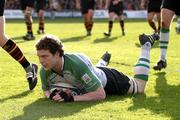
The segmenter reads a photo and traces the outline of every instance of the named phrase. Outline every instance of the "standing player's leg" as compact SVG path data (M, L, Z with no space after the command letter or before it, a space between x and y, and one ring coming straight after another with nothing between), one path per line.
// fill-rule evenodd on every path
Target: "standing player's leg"
M32 11L34 4L34 0L21 0L21 8L24 14L24 17L27 29L27 34L24 36L23 37L24 40L34 40L35 38L33 34L32 25L33 21L32 16Z
M166 68L167 64L166 61L167 63L166 59L168 44L169 42L170 32L169 28L173 18L174 14L175 14L174 11L164 8L162 8L161 13L162 18L161 19L161 23L162 27L160 33L160 60L156 63L158 64L154 65L153 69L156 70L161 70L162 68Z
M110 36L111 35L112 27L113 29L113 24L115 16L116 16L114 12L110 12L109 14L108 27L108 32L104 32L105 37L106 36Z
M93 25L93 20L94 10L95 4L95 0L88 0L84 1L86 0L81 0L81 12L83 16L84 21L84 25L86 29L87 35L88 36L92 35L91 34L92 29Z
M157 33L160 34L161 24L161 16L160 12L156 12L156 14L158 25Z
M89 9L87 14L85 15L87 15L86 18L86 23L87 27L86 25L87 32L87 36L91 35L91 33L93 26L93 20L94 10L93 9Z
M37 0L36 3L36 7L38 16L39 28L37 31L38 34L44 34L45 33L44 30L45 22L44 18L45 10L46 0Z
M49 0L49 4L50 14L51 19L55 19L55 11L54 4L54 0Z
M153 29L156 34L158 31L156 25L154 21L155 12L149 12L147 18L149 26Z
M123 13L124 9L123 2L124 1L119 2L119 6L118 4L119 8L116 14L120 17L118 17L119 21L119 22L121 29L123 37L125 35L124 24L124 11Z
M4 31L5 21L3 14L4 12L4 8L5 0L2 0L3 5L2 3L0 6L0 45L9 55L22 65L22 66L25 70L27 74L27 77L26 75L29 84L29 88L30 90L34 89L35 85L36 87L37 79L37 70L38 68L36 64L33 64L29 63L29 62L25 57L20 49L16 44L17 43L15 43L5 35Z
M125 35L124 24L124 16L122 12L119 16L119 21L122 33L123 37Z

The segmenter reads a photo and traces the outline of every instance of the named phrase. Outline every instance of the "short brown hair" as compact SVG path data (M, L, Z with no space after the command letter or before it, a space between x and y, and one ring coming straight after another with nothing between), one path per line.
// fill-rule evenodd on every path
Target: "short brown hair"
M36 46L36 50L40 50L44 49L45 50L49 50L51 54L52 52L53 56L56 52L60 53L60 56L63 56L64 55L64 51L62 43L58 37L50 34L46 34L48 35L45 35L41 38L40 39L37 43Z

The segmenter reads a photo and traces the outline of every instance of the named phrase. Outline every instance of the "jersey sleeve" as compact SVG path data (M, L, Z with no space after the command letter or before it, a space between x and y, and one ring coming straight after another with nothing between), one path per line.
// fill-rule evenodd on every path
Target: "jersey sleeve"
M80 78L84 85L84 88L86 92L89 92L97 90L100 86L102 86L100 81L94 73L88 68L84 69L82 69L81 73L81 77Z

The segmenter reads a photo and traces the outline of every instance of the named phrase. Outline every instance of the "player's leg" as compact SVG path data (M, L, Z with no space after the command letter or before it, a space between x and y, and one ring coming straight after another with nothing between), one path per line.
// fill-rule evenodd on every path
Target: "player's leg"
M45 9L46 1L44 0L38 0L36 3L36 7L38 16L39 28L37 32L39 34L44 34L45 33L44 30L45 23L44 19Z
M34 0L30 1L26 0L21 0L22 2L21 3L23 7L22 8L24 15L24 17L27 29L27 34L23 37L25 41L26 40L34 40L35 38L33 34L32 25L33 21L32 16L32 11L34 3Z
M100 67L107 66L109 63L111 58L111 54L106 51L107 52L103 54L101 58L96 65L96 67Z
M50 14L51 19L55 19L55 11L54 4L54 0L49 0L49 4Z
M124 16L122 12L119 16L119 21L122 33L123 37L125 35L124 24Z
M29 84L29 88L30 90L34 89L35 85L36 87L37 79L37 65L33 64L30 64L28 60L25 57L20 49L15 42L14 42L10 39L8 39L5 35L4 30L5 22L4 18L3 13L1 14L0 15L0 45L9 55L22 65L22 66L25 70L27 74L27 79ZM4 10L4 7L1 7L0 9L0 13L1 13L1 9L3 8Z
M87 35L91 35L91 33L93 26L93 20L94 10L93 9L89 9L88 11L87 18L87 24L88 22L87 29Z
M38 21L39 27L37 31L38 34L45 34L44 29L45 29L45 25L44 14L45 11L43 10L39 10L38 13Z
M5 19L3 15L4 15L4 12L5 0L2 0L0 6L0 45L1 47L4 46L4 45L7 41L5 38L4 32L5 26L4 27Z
M86 30L88 36L89 35L91 34L88 34L89 23L88 20L88 13L84 13L83 16L84 22L84 26Z
M167 63L166 59L168 44L169 42L170 32L169 28L172 21L174 15L174 11L168 10L170 9L162 8L161 13L162 17L161 19L161 23L162 27L160 33L160 45L159 43L160 47L160 60L156 63L158 64L154 65L153 69L156 70L161 70L162 68L166 68L167 64L166 61Z
M110 12L109 14L108 25L108 32L104 32L104 35L109 36L111 35L112 27L113 29L113 24L115 16L116 16L114 12Z
M124 11L123 13L124 9L123 2L122 0L121 3L120 1L118 7L119 5L119 9L116 9L119 11L116 13L119 17L119 22L122 33L123 37L125 35L125 31L124 28L125 30L124 25Z
M90 36L91 35L91 31L93 26L93 16L94 12L95 2L94 0L90 0L86 1L85 0L81 0L81 12L83 16L84 20L84 25L86 29L87 33L87 36Z
M149 13L148 13L147 17L148 23L152 29L153 29L156 34L158 30L157 29L156 25L154 21L155 12L151 12Z
M141 54L139 58L137 63L134 68L134 79L131 79L129 83L130 83L130 87L128 93L144 93L144 91L146 84L148 80L150 65L150 49L152 45L153 45L155 40L159 39L159 36L157 34L147 35L143 34L139 36L139 40L141 45Z
M160 34L161 24L161 16L160 12L156 12L156 15L158 24L157 33Z

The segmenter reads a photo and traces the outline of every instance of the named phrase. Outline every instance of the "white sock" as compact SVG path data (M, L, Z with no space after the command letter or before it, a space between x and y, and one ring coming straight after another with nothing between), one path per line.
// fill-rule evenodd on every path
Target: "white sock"
M167 51L169 40L170 34L169 36L170 32L169 34L169 29L162 29L160 33L160 45L159 43L160 49L160 59L164 61L166 60Z
M140 79L146 81L148 80L148 76L150 67L149 68L150 64L150 52L151 44L148 42L144 44L141 49L141 55L137 63L134 68L134 78Z
M107 62L102 59L100 59L96 65L96 67L101 67L109 65L108 64L108 62Z

